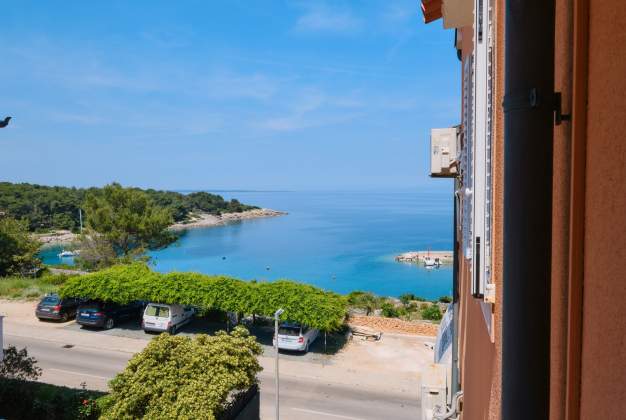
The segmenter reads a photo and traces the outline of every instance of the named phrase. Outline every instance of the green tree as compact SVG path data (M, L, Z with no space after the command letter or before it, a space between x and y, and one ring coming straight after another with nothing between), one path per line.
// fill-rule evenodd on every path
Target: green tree
M31 238L28 231L27 223L23 221L18 221L9 217L0 217L0 276L5 276L11 274L24 274L40 266L40 261L35 257L40 247L39 242Z
M110 267L118 262L117 255L113 246L104 236L99 234L91 229L87 229L85 233L81 235L78 241L78 247L80 250L80 255L74 259L76 263L79 267L88 270L95 270Z
M257 358L262 352L261 347L244 327L236 327L230 335L222 331L213 336L201 334L192 338L163 334L153 339L143 351L132 358L124 371L116 376L110 383L111 393L104 401L102 419L113 419L140 418L163 419L184 418L215 419L224 408L229 396L234 392L245 390L257 382L257 375L262 369Z
M120 253L124 256L140 253L147 248L152 249L164 246L175 240L174 235L166 229L174 222L169 208L158 207L145 192L131 188L124 188L116 183L105 186L102 190L88 193L84 204L87 226L110 242L116 252Z

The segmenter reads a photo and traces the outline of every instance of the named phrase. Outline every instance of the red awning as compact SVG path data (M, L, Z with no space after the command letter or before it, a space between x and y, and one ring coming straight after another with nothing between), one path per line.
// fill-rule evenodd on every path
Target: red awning
M442 16L442 0L421 0L421 7L424 17L424 22L429 23L443 17Z

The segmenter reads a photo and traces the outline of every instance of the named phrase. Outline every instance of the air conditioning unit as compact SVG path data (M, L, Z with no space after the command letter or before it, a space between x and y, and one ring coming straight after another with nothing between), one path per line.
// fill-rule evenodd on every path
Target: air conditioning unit
M448 388L448 366L434 363L427 366L423 371L421 385L421 418L424 420L432 420L435 415L447 412Z
M457 175L457 167L456 163L457 157L457 140L458 130L456 126L449 128L437 128L431 129L431 164L430 177L441 177L452 178Z

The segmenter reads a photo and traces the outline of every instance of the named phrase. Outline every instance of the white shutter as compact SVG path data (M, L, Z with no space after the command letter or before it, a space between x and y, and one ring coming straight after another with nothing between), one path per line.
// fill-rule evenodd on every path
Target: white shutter
M491 250L491 168L492 114L493 110L492 95L491 25L489 0L475 0L474 45L474 125L473 154L474 162L473 166L472 211L472 249L473 253L472 266L472 294L477 297L484 297L486 284L490 280Z
M463 146L461 150L461 191L459 191L459 195L462 205L460 208L462 215L462 245L464 257L468 260L472 258L472 204L473 172L473 95L473 55L471 55L464 61L463 76Z

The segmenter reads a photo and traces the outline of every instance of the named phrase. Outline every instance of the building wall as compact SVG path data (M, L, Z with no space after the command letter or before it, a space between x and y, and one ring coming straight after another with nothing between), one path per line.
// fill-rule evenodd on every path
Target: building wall
M495 101L493 156L493 206L492 279L496 286L496 304L492 305L491 336L484 316L481 301L471 295L471 275L470 270L471 262L461 257L459 269L460 302L459 315L459 353L461 386L464 392L463 420L488 419L500 419L501 379L502 277L502 238L503 170L503 113L498 105L502 102L504 87L504 0L494 1L496 38L495 61L496 72L495 85ZM462 46L462 57L464 61L473 51L473 31L471 27L461 28ZM463 231L459 230L458 235L460 240Z
M626 334L626 182L624 178L624 168L626 161L626 53L626 8L622 0L597 0L589 3L589 51L587 137L584 278L581 382L581 419L611 419L624 418L626 411Z

